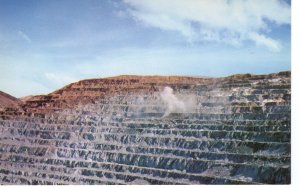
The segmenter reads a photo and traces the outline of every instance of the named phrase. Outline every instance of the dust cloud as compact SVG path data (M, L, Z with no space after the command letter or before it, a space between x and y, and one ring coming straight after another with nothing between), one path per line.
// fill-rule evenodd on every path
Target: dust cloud
M195 110L196 105L196 101L195 96L192 95L178 96L175 95L173 89L170 87L165 87L163 91L160 94L160 96L164 104L165 106L166 104L166 110L164 116L164 117L169 115L171 113L185 113L192 112L194 108Z

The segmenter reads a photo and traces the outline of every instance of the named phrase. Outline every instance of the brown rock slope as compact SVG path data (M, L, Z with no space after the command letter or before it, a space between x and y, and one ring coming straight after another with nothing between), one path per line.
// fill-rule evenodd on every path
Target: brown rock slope
M121 76L108 78L83 80L69 85L50 94L30 97L19 107L23 109L13 112L1 111L0 116L0 184L7 184L290 184L290 119L291 102L290 71L266 75L237 75L221 78L205 78L166 76Z
M7 108L17 108L21 103L22 102L18 99L8 94L1 91L0 92L0 110L3 110Z
M213 81L213 79L209 79L188 77L166 76L119 76L115 77L100 79L92 79L84 80L71 84L48 95L35 96L26 101L25 109L29 111L53 111L58 110L64 108L72 108L80 104L85 104L93 102L102 99L106 96L114 94L139 91L143 91L151 93L157 91L165 86L170 86L175 85L179 86L188 87L199 84L204 83L209 83Z

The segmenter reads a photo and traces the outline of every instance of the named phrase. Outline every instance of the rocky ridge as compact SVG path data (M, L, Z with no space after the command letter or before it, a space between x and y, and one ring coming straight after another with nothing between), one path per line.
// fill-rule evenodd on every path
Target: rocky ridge
M11 109L18 108L22 102L22 101L4 92L0 91L0 111L2 111L6 109L7 110Z
M14 110L1 110L0 115L0 184L7 184L290 184L290 120L291 100L290 71L266 75L256 75L244 74L221 78L206 78L166 76L123 76L100 79L92 79L79 81L47 95L29 97ZM166 88L169 88L166 97L162 97Z

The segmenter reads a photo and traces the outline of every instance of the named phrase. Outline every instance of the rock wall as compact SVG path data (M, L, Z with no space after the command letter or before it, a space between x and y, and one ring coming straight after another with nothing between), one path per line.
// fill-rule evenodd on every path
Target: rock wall
M236 75L224 78L163 77L155 76L124 76L101 79L84 80L67 86L48 95L29 97L20 109L13 111L2 111L0 118L0 184L7 184L290 184L290 160L291 102L290 71L266 75ZM167 88L171 88L170 100L161 94ZM176 100L185 107L177 110L176 105L170 106Z
M0 92L0 111L7 111L12 110L10 111L17 109L15 108L19 108L19 104L23 103L22 102L22 101L8 94L1 91Z

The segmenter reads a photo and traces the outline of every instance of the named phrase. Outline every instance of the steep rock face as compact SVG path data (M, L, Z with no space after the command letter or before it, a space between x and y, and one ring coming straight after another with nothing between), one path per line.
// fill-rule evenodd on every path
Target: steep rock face
M9 110L14 109L19 107L19 105L23 102L18 99L8 94L1 91L0 92L0 111Z
M290 180L290 72L282 72L277 74L263 75L236 75L224 78L163 77L157 76L122 76L103 79L94 79L78 81L48 95L30 97L21 105L22 109L13 113L1 112L0 123L0 184L261 184L289 184Z

